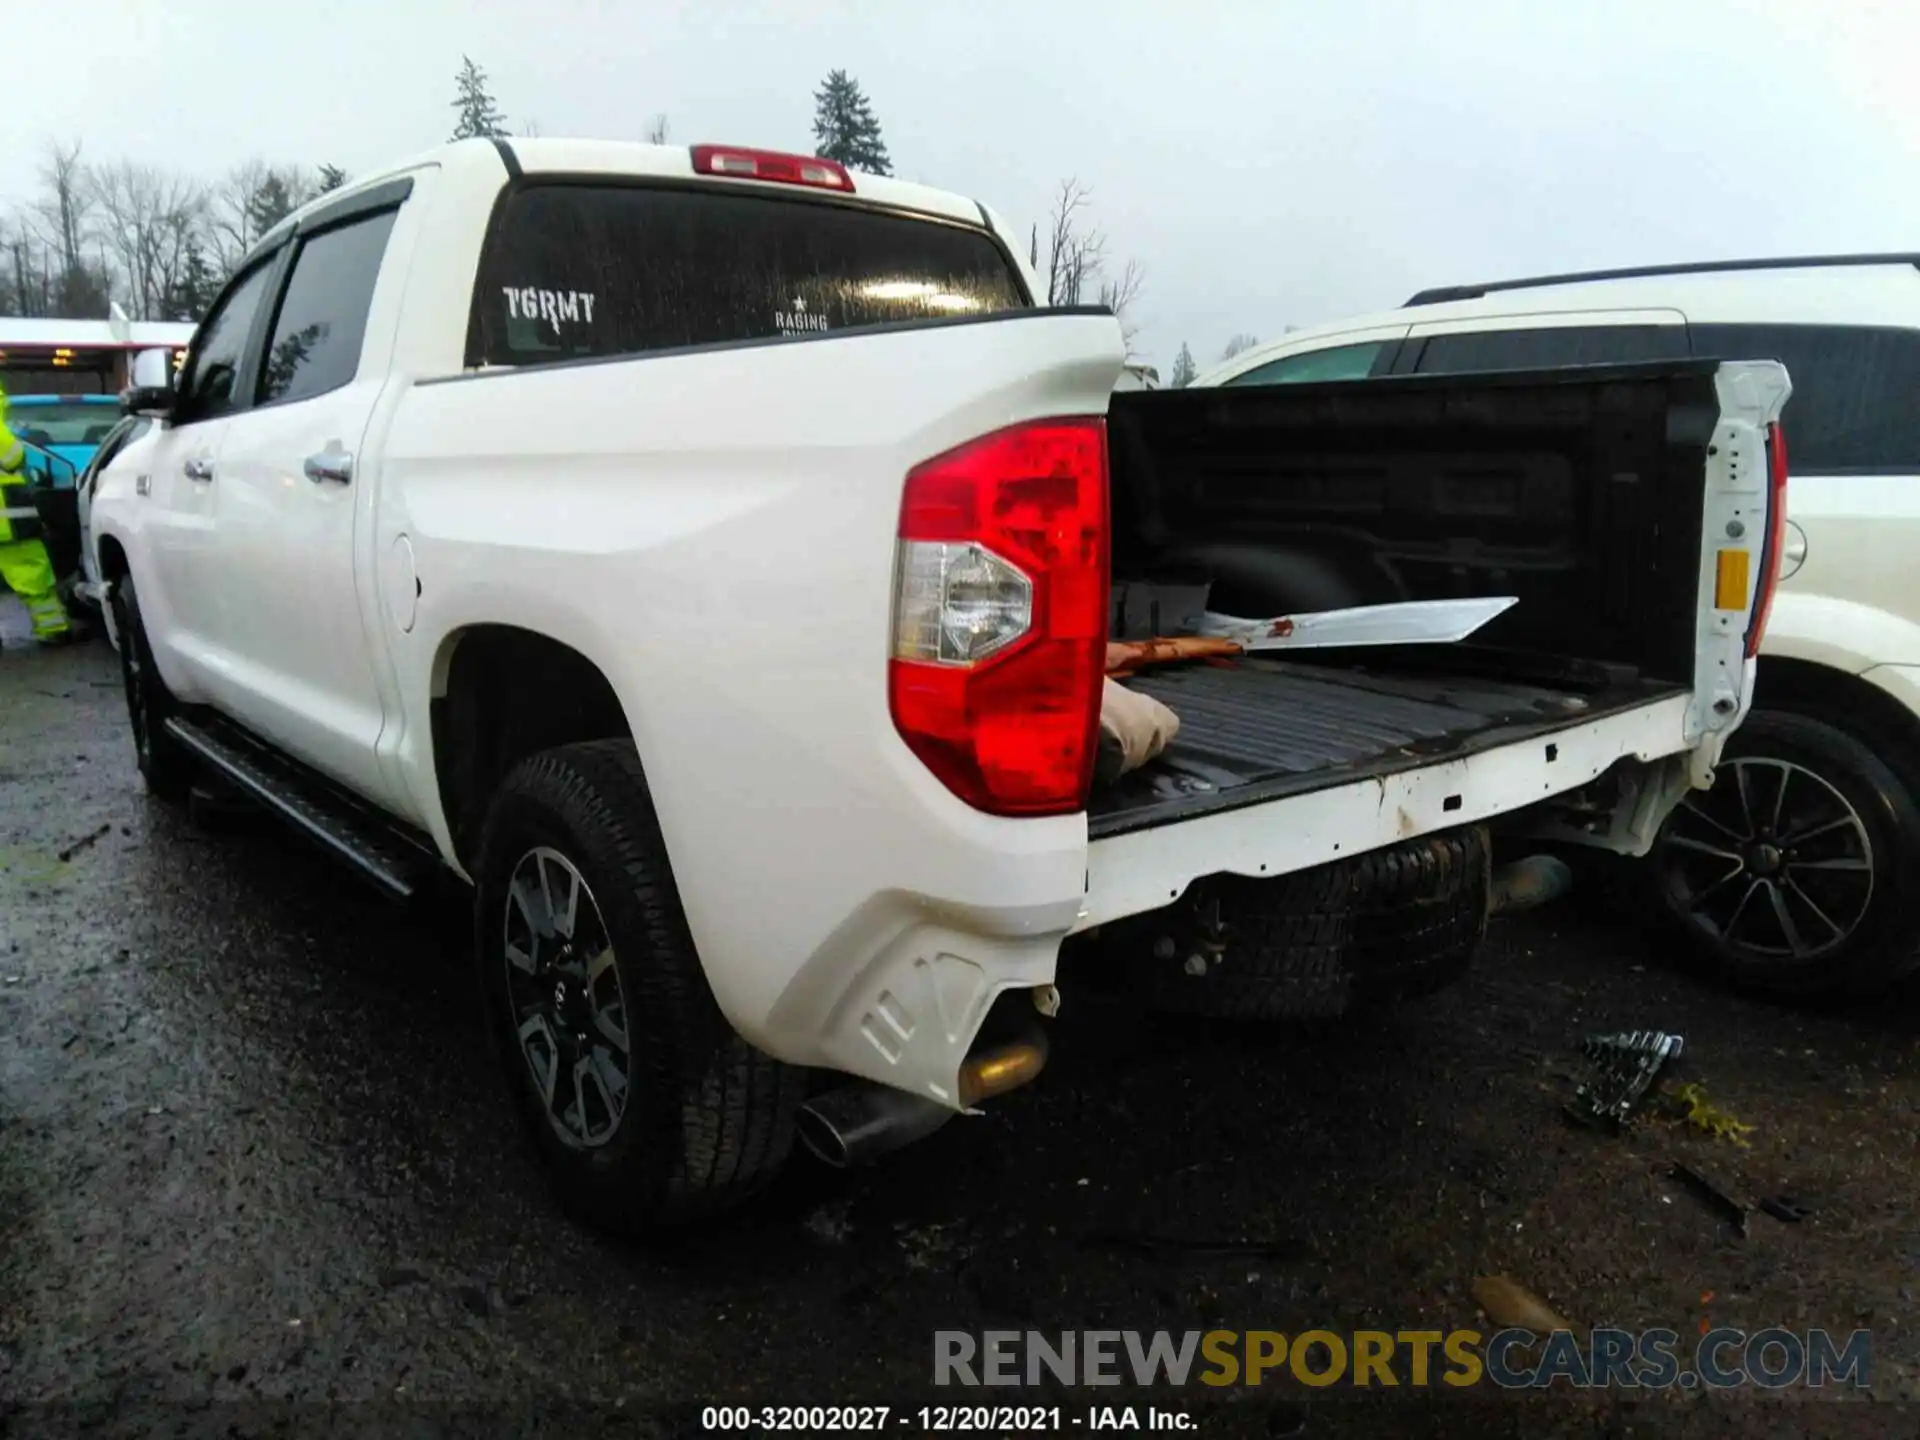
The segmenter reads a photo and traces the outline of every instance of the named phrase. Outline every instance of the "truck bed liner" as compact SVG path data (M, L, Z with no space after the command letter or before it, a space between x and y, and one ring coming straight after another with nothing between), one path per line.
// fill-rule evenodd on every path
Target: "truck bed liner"
M1182 721L1175 743L1160 759L1111 786L1097 787L1089 807L1090 835L1097 839L1464 756L1624 710L1684 691L1683 686L1627 679L1584 693L1479 677L1391 674L1252 657L1219 666L1202 664L1143 673L1122 682L1169 705Z

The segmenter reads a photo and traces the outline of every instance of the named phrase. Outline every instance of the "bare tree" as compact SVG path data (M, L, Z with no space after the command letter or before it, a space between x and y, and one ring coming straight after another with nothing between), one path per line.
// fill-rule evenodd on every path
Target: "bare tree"
M1098 303L1110 310L1120 319L1123 335L1129 354L1133 353L1135 340L1139 332L1139 326L1132 321L1132 308L1142 286L1144 277L1142 268L1137 261L1128 260L1117 276L1101 280L1098 295Z
M256 158L238 164L210 190L208 237L218 270L228 274L277 221L312 198L316 192L315 179L303 166L273 166Z
M1143 284L1144 274L1138 263L1130 260L1115 274L1108 272L1106 235L1089 221L1090 189L1071 177L1059 183L1046 225L1044 245L1040 226L1033 227L1030 238L1030 264L1045 281L1048 305L1074 305L1088 302L1090 292L1094 302L1109 308L1119 317L1130 353L1139 328L1131 322L1131 309Z
M520 138L539 138L541 134L540 126L536 119L528 118L521 123Z
M644 141L653 144L665 144L668 139L670 127L668 118L663 112L654 115L648 122L643 134Z
M83 264L82 248L87 235L91 205L85 170L80 159L81 145L77 141L67 145L50 141L39 173L45 192L34 208L39 236L55 253L62 268L75 269Z
M1259 341L1254 335L1242 332L1233 336L1224 349L1221 356L1222 361L1230 360L1257 345Z
M251 202L266 178L269 168L262 160L251 159L236 166L212 187L209 199L208 237L217 269L230 274L259 237L255 232Z
M41 241L25 211L9 215L0 226L0 310L23 318L44 317L53 312L55 291L48 247Z
M1038 226L1034 227L1030 242L1030 263L1045 279L1049 306L1078 305L1101 268L1106 244L1104 234L1087 224L1084 215L1091 191L1072 177L1061 181L1048 219L1044 251Z
M110 300L110 278L95 246L95 258L90 262L85 251L93 239L94 199L78 141L68 145L50 141L40 171L43 193L29 211L28 221L40 242L50 253L54 289L49 312L75 318L104 318Z
M197 181L150 166L123 161L93 170L89 176L93 200L98 210L100 236L115 264L120 283L119 289L136 319L163 319L187 260L191 244L203 226L207 209L205 189Z

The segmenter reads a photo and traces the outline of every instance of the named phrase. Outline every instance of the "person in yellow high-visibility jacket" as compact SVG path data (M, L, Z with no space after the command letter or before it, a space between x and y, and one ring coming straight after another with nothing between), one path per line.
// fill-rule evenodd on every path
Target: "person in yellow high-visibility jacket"
M34 638L44 644L63 644L71 638L69 620L57 593L55 572L41 535L41 523L24 478L25 447L7 425L8 401L4 386L0 386L0 580L24 601L30 615Z

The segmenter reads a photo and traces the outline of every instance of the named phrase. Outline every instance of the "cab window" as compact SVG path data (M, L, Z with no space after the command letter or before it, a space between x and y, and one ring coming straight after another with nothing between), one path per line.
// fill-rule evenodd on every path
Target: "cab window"
M1301 353L1281 358L1242 373L1223 383L1227 385L1263 385L1283 383L1303 383L1363 379L1372 375L1388 349L1390 342L1382 340Z

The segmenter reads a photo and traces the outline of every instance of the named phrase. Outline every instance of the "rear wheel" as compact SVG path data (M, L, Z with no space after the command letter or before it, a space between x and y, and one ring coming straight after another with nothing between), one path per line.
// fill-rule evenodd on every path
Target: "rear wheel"
M1693 952L1712 973L1741 988L1782 995L1875 990L1913 970L1920 936L1920 909L1902 903L1898 891L1920 856L1920 810L1907 783L1866 741L1826 720L1784 711L1757 711L1731 737L1711 791L1690 793L1671 815L1654 850L1650 872L1666 913L1692 942Z
M789 1154L806 1074L756 1051L729 1028L709 990L682 911L637 755L630 742L608 741L563 747L531 757L509 775L489 810L477 868L476 949L487 1011L516 1103L565 1203L597 1225L626 1232L695 1219L740 1201L770 1180Z
M111 591L125 693L138 766L149 791L158 798L172 804L185 803L191 790L195 769L192 755L165 729L166 721L178 712L178 703L159 673L143 623L133 579L129 573L114 582Z

